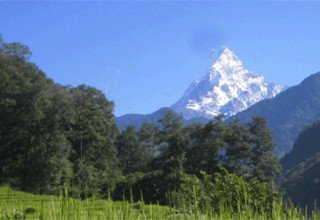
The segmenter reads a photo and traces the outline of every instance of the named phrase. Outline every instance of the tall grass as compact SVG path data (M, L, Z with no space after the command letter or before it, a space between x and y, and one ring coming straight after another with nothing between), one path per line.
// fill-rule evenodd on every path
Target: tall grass
M67 191L61 192L60 196L37 195L16 191L6 187L0 187L0 219L57 219L74 220L72 219L87 220L101 219L124 220L181 219L194 219L198 220L213 219L221 220L230 219L244 220L267 219L320 219L320 213L316 210L308 215L308 211L295 208L286 208L281 200L273 203L271 210L267 212L262 209L255 210L245 202L237 201L237 210L227 204L221 203L218 211L211 208L209 203L204 210L199 208L195 202L195 207L191 209L182 206L178 209L174 207L146 204L142 200L138 202L128 202L124 201L120 202L112 201L110 195L104 200L93 197L81 200L69 197Z

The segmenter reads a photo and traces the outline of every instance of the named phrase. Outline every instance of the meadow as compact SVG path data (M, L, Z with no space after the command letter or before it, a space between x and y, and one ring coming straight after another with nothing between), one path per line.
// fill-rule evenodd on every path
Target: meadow
M215 212L208 207L203 212L196 208L191 212L186 209L176 209L169 206L165 206L146 204L142 201L138 202L118 201L112 201L110 197L104 200L93 197L81 200L66 196L62 196L66 193L62 191L59 196L45 195L38 195L14 190L8 187L0 187L0 215L1 219L12 219L16 220L21 219L66 219L70 220L75 219L83 220L90 219L134 220L143 219L195 219L199 220L212 219L220 219L218 220L233 219L243 220L252 219L314 219L312 220L320 219L320 215L317 210L308 214L306 209L302 210L297 208L285 208L282 201L275 202L271 211L267 213L263 212L255 212L251 207L245 207L245 204L238 204L238 211L234 211L226 206L221 206L218 212Z

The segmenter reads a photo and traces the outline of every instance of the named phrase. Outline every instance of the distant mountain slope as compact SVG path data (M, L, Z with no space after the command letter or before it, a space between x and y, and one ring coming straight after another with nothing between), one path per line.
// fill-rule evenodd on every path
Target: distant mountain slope
M297 165L291 170L288 172L286 172L282 178L282 187L286 193L285 195L291 199L293 203L302 207L307 207L313 208L315 204L315 200L319 209L320 193L319 189L320 187L320 153L318 153L301 163Z
M168 108L161 108L153 113L144 115L140 114L129 114L118 117L116 117L116 122L118 125L120 129L124 129L129 126L132 125L137 127L141 127L144 123L149 123L158 124L158 121L165 116L167 110L168 111L172 111L172 109ZM188 124L196 122L201 123L207 123L210 119L198 117L200 118L194 118L189 120L183 119L184 124Z
M153 113L144 115L142 114L128 114L118 117L116 117L116 122L118 125L120 129L124 129L129 126L132 125L137 127L141 127L144 123L152 123L157 124L159 119L163 118L165 115L167 110L172 110L169 108L161 108Z
M294 166L300 163L313 156L317 153L320 153L320 121L317 121L317 122L306 128L301 132L297 140L294 144L293 149L281 159L281 162L285 170L286 169L290 169Z
M259 115L267 118L269 123L269 128L272 130L274 138L277 144L275 151L276 155L283 155L291 150L294 142L302 130L308 125L320 119L320 72L308 77L299 84L299 85L289 88L278 95L274 98L264 100L252 106L246 110L237 114L236 116L231 118L232 119L236 118L243 122L249 122L252 116Z
M272 98L283 90L284 90L284 86L277 84L266 82L263 76L254 74L245 69L242 63L230 49L223 47L217 57L214 63L207 74L197 81L193 82L183 95L171 108L175 111L183 114L186 119L196 118L199 117L212 118L220 114L224 114L228 117L246 109L252 105L266 98Z

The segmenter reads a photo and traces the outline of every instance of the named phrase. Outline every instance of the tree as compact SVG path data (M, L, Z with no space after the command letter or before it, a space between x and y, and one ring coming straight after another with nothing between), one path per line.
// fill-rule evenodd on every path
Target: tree
M2 49L4 40L3 39L2 35L0 33L0 52Z
M267 122L265 118L259 117L254 117L252 122L249 125L249 130L251 135L250 142L252 146L252 156L253 176L257 178L262 181L271 182L281 170L280 164L278 160L273 154L273 152L275 145L272 139L272 135L270 131L267 126Z
M70 150L70 146L65 135L69 120L70 113L68 105L69 101L65 90L48 79L45 74L38 69L35 65L29 63L22 59L17 59L12 55L0 56L0 155L1 181L13 185L20 187L26 190L41 192L52 192L65 180L70 173L68 169L70 165L68 158Z
M113 103L107 100L104 94L96 89L85 85L81 85L71 89L70 93L72 97L72 104L75 116L75 119L72 125L72 132L70 136L70 140L72 144L73 152L71 159L75 165L74 168L75 175L74 182L82 189L87 187L92 188L96 188L104 190L112 189L119 174L118 161L116 156L117 152L114 142L114 138L118 132L113 113ZM91 173L92 180L87 181L87 172ZM91 171L86 171L89 167Z
M243 177L250 177L251 171L252 170L250 162L251 152L250 138L250 134L249 130L246 126L242 125L237 121L232 121L228 123L228 131L226 137L226 141L227 145L223 161L223 165L231 172Z
M180 175L181 175L185 168L184 167L186 159L186 154L189 148L191 143L189 138L184 134L182 127L182 117L170 111L167 111L166 116L159 121L162 128L159 133L159 137L161 149L161 154L160 154L157 162L159 163L162 170L169 183L168 190L173 189L178 187Z
M2 43L1 45L1 38L0 40L0 44L3 51L7 54L12 55L10 56L21 58L27 60L32 56L32 52L30 51L29 47L26 46L17 42L9 43Z
M192 140L192 147L188 153L187 158L188 169L190 173L198 175L200 171L204 171L208 173L213 173L211 172L217 171L217 166L221 161L222 153L226 146L226 144L224 140L225 138L227 128L226 127L222 120L222 117L217 117L208 123L202 128L200 126L192 136L191 134Z
M137 172L145 172L147 168L147 165L151 158L151 153L147 146L142 143L134 126L128 126L117 138L116 144L118 151L118 156L120 163L120 167L122 167L123 174L128 175L126 174Z
M158 126L155 125L150 123L144 123L140 129L139 128L138 135L139 139L149 158L148 161L148 163L155 157L160 153L158 148L157 147L157 143L159 143L159 138L157 134L159 133L159 129Z

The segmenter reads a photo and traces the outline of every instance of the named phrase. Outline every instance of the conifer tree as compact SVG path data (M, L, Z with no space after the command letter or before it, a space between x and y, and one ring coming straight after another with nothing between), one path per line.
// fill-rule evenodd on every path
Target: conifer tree
M254 117L252 122L249 125L249 129L251 136L250 142L252 146L252 156L253 176L257 178L262 181L271 182L281 170L280 164L277 158L273 155L273 151L275 146L275 144L272 139L272 135L270 131L267 126L267 122L265 118L259 117Z

